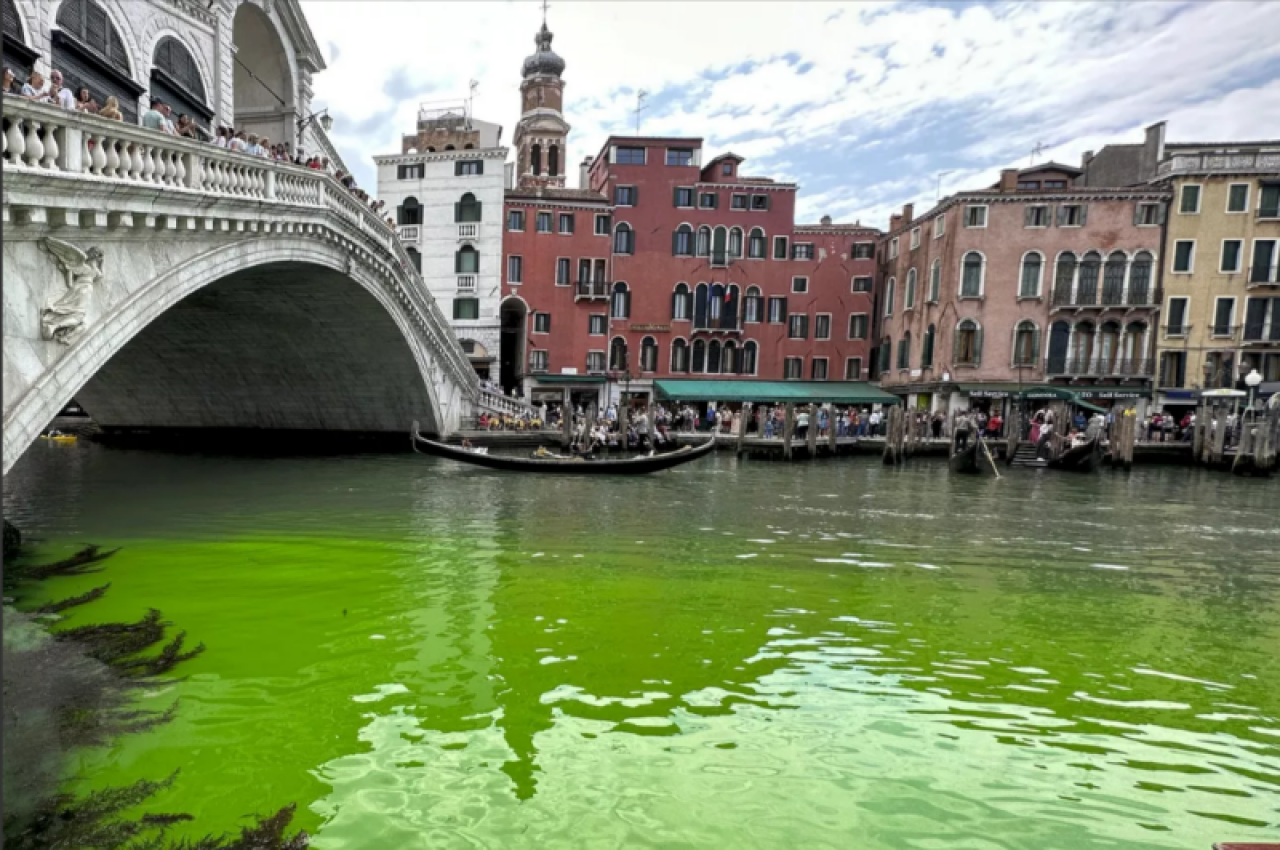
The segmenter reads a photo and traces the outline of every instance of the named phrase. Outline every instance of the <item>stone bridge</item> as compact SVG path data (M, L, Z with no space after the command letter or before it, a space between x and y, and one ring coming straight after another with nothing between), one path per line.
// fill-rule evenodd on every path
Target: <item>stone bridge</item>
M416 418L437 435L452 432L480 406L492 406L446 321L391 229L333 179L317 171L234 153L211 145L5 96L3 129L4 473L73 396L103 426L297 429L403 433Z

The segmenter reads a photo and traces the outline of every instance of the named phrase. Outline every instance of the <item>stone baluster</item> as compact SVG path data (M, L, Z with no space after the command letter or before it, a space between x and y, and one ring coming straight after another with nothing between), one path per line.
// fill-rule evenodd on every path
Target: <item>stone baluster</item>
M47 126L46 129L44 143L44 155L40 161L40 167L47 169L54 169L58 160L59 148L57 137L60 128L53 126Z
M265 177L265 183L263 188L266 198L272 200L277 199L276 171L275 167L267 170Z
M131 143L122 150L122 160L127 157L128 161L128 169L121 175L124 179L131 180L140 180L142 175L143 167L142 144L138 143Z
M21 167L26 146L21 127L21 121L16 117L11 120L10 125L6 133L6 164Z
M44 153L44 147L38 135L40 124L33 120L27 120L27 133L25 141L26 165L33 168L38 167Z
M111 178L119 178L118 170L121 165L120 148L121 144L118 140L104 136L101 141L105 161L103 169L104 176Z
M173 151L161 149L159 153L160 157L160 162L157 169L157 182L161 182L166 185L175 185L176 171L176 167L174 160L176 155Z
M202 187L207 191L214 192L222 192L222 186L223 164L219 159L211 158L204 163L204 170L205 180Z

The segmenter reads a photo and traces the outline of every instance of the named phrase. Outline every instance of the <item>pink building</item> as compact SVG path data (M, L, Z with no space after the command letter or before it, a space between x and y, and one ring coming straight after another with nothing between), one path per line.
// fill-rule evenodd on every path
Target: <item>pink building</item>
M1151 397L1154 336L1159 306L1161 233L1169 193L1146 185L1126 189L1074 187L1080 169L1052 162L1031 168L1004 171L995 187L952 195L916 219L910 205L893 217L881 243L883 295L877 306L879 335L875 367L883 389L906 397L907 405L931 410L989 406L996 400L1017 397L1022 389L1047 383L1066 388L1089 400Z

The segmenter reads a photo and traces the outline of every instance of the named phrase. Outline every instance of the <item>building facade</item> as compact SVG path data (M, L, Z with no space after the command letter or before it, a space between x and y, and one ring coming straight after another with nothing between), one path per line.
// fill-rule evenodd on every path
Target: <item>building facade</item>
M395 219L398 236L453 329L480 377L495 379L500 339L500 286L502 267L504 164L509 150L501 145L501 126L471 118L466 104L421 108L415 133L403 136L401 154L375 156L379 195Z
M1160 401L1172 404L1190 398L1194 388L1237 387L1245 374L1256 368L1265 382L1280 382L1280 188L1280 142L1220 145L1168 144L1153 183L1172 189L1173 201L1168 220L1164 322L1158 341Z
M1074 183L1081 170L1052 162L1031 168L1005 170L995 187L951 196L917 219L908 205L881 240L884 293L879 305L876 371L883 388L904 397L909 407L936 410L996 406L1036 385L1053 384L1098 401L1150 397L1160 292L1161 233L1169 192L1159 187L1141 186L1130 189L1077 187Z
M701 138L613 137L579 166L579 189L566 188L563 164L569 126L562 116L565 61L550 51L551 35L543 24L536 53L523 62L522 117L517 131L516 186L507 191L504 251L502 384L535 401L563 398L606 404L621 397L652 398L653 381L666 377L722 379L865 380L869 368L878 230L855 224L795 225L796 185L742 174L743 157L728 153L705 159Z

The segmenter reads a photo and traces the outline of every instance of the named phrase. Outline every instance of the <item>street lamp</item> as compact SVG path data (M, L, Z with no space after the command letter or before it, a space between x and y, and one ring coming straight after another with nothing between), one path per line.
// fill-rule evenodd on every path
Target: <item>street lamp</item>
M1249 389L1249 408L1251 417L1255 417L1254 406L1256 388L1261 384L1263 379L1261 374L1254 368L1244 377L1244 381Z
M313 113L305 118L298 126L297 135L300 142L306 129L313 123L318 120L323 130L327 133L333 127L333 118L329 114L327 108Z

